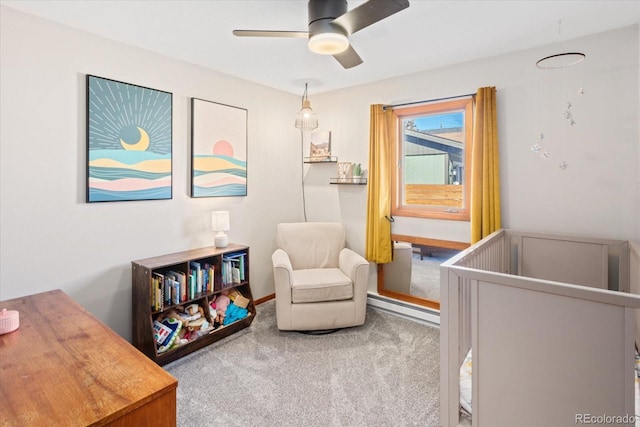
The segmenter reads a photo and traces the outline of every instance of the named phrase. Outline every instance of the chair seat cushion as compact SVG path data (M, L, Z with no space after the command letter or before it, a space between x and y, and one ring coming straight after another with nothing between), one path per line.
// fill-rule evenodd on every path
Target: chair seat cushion
M292 303L306 303L344 300L353 298L353 284L350 278L337 268L319 268L317 269L302 269L293 271L292 298Z

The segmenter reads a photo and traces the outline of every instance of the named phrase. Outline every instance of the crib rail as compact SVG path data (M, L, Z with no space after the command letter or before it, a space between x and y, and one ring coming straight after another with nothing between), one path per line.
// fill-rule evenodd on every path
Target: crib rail
M633 371L633 344L640 341L640 243L595 239L579 239L575 240L609 247L604 259L596 250L597 261L606 260L616 268L613 278L620 279L620 286L630 293L528 277L520 277L509 274L509 270L522 263L520 242L524 233L510 234L510 230L499 230L441 265L441 425L456 426L460 422L459 368L468 350L473 346L473 400L473 426L498 424L493 411L482 413L483 408L494 407L498 390L517 390L517 386L508 379L520 372L509 365L511 361L500 360L506 347L516 357L528 358L533 353L540 361L552 355L560 360L577 360L585 366L602 364L603 368L596 375L612 397L587 396L578 385L565 387L568 395L572 395L573 407L579 408L578 400L583 399L591 405L602 405L603 410L633 412L633 381L627 371ZM543 396L536 396L538 406L544 413L540 417L562 411L555 403L545 401ZM550 386L532 374L527 380L539 387ZM592 342L608 343L602 351L591 351ZM476 375L481 362L483 373L478 382ZM516 407L521 403L512 399L511 406ZM565 307L555 312L548 307ZM576 345L563 345L567 339ZM610 334L612 330L624 332L620 334ZM482 394L477 386L482 381ZM547 339L551 330L555 337ZM576 348L582 348L585 355L579 352ZM500 399L513 397L500 395ZM570 363L567 369L575 369Z
M501 273L508 272L509 259L508 254L508 240L506 230L501 229L493 233L474 245L442 264L441 269L441 290L455 284L449 283L446 277L446 273L451 266L459 266L473 269ZM470 278L459 276L457 285L459 294L457 311L460 319L458 332L459 336L460 350L457 363L461 364L466 354L471 347L471 318L470 320L471 310L470 304L471 296Z
M508 272L508 264L506 240L506 230L498 230L481 241L462 252L445 263L446 266L455 265L481 270L496 272Z
M636 295L640 295L640 242L629 241L629 292ZM636 349L640 349L640 311L636 310L635 315L635 341Z
M498 230L477 243L441 264L441 317L441 377L446 379L441 382L441 424L449 427L449 420L456 425L459 418L459 390L458 377L452 374L458 371L466 355L472 344L471 323L471 286L472 278L457 275L451 268L455 266L495 272L504 272L509 264L507 256L507 242L505 230Z
M629 266L630 276L629 274L630 289L631 293L640 295L640 242L629 241Z

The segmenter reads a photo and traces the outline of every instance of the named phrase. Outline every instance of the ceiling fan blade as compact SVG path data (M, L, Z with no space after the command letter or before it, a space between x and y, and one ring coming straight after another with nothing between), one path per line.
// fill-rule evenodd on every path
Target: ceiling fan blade
M344 51L338 54L334 54L333 56L345 69L349 69L356 66L361 64L363 61L356 51L355 51L351 45Z
M360 30L400 11L409 7L409 0L370 0L351 10L332 21L332 24L336 24L346 30L348 34L352 34Z
M309 33L306 31L283 31L261 30L233 30L233 35L241 37L277 37L300 38L308 38Z

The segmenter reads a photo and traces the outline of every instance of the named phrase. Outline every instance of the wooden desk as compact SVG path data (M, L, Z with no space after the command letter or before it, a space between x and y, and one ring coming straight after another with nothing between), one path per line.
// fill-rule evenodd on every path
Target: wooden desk
M154 426L176 426L176 396L177 380L145 356L60 290L56 290L30 296L0 302L0 307L19 311L20 327L16 331L0 336L0 426Z

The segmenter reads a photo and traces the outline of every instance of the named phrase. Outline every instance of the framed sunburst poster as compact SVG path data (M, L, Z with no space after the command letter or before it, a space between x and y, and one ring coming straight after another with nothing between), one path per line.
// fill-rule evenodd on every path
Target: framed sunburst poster
M87 202L97 202L172 199L172 93L121 82L99 77L87 75Z
M191 193L192 197L214 197L247 196L247 122L248 110L196 98L192 98L192 184Z

